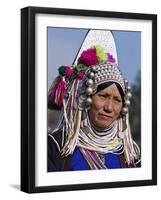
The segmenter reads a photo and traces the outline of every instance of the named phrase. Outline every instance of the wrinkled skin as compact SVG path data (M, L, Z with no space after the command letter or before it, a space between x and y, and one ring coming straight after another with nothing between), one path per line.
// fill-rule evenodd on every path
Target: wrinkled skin
M92 104L89 111L89 118L94 127L102 130L109 126L111 124L119 117L122 110L123 104L121 96L117 87L114 83L106 88L98 92L94 95L92 97Z

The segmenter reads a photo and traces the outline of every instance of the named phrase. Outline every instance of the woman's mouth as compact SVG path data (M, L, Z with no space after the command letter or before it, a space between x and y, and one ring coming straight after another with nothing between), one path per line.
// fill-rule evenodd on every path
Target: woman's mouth
M103 114L98 114L99 118L106 120L112 119L113 117L109 115Z

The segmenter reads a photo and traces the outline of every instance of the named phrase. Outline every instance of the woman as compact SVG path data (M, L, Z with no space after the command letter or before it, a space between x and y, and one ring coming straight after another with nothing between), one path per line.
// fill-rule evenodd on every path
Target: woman
M107 52L106 49L99 45L95 45L81 52L77 61L77 64L72 66L61 66L59 69L59 75L54 82L50 89L48 99L48 104L49 108L60 109L62 113L62 116L56 129L48 134L48 171L84 170L93 169L107 169L116 168L135 167L140 166L140 152L138 147L132 138L129 125L128 116L128 107L130 104L131 92L127 80L123 79L122 75L116 63L116 59L112 54Z

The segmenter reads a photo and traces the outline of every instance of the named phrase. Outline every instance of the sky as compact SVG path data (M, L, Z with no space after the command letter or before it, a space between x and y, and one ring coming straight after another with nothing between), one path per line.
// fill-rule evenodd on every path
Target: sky
M48 90L53 80L58 74L57 69L62 65L72 65L73 62L88 30L86 29L81 29L61 28L57 28L49 27L48 30ZM119 67L123 74L124 78L128 79L128 80L131 85L135 82L136 78L141 66L141 32L118 31L112 31L112 32L115 42L117 53Z

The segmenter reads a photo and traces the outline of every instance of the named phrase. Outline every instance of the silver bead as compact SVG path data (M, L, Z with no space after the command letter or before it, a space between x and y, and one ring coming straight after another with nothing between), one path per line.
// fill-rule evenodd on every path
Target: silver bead
M92 66L91 70L94 72L96 72L96 66Z
M126 79L124 79L124 83L127 84L128 84L128 80Z
M92 103L92 100L89 96L86 100L86 104L89 105Z
M91 95L93 93L93 89L90 87L89 86L86 90L87 95Z
M130 105L130 101L129 100L125 100L125 105L128 106Z
M128 85L127 89L130 93L131 90L131 87L129 86Z
M127 107L123 107L122 112L123 114L127 114L128 112L128 108Z
M94 78L95 75L94 72L92 72L89 74L90 78Z
M132 93L128 92L126 95L126 98L130 99L132 97Z
M100 80L104 80L104 77L102 76L101 75Z
M88 79L87 81L87 85L90 86L94 85L92 84L94 83L92 79Z

